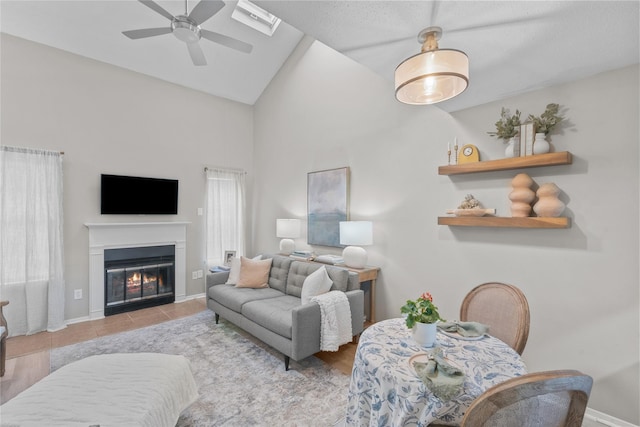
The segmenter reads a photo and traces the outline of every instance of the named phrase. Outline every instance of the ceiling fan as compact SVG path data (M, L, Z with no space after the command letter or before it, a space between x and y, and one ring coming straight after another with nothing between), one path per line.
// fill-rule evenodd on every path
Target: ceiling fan
M154 1L150 0L137 0L141 3L170 20L172 24L168 27L152 28L125 31L121 32L132 40L172 33L178 39L186 43L191 58L195 66L202 66L208 63L198 42L202 38L245 53L250 53L253 47L249 44L233 38L208 30L202 29L201 25L222 9L226 4L220 0L201 0L189 14L187 0L185 0L185 15L172 15Z

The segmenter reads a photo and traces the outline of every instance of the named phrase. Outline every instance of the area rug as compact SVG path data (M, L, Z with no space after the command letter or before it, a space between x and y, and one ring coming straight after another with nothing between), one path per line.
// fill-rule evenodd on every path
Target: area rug
M350 378L313 356L298 362L291 361L290 371L285 371L283 355L221 319L219 325L215 324L214 315L209 309L189 317L144 328L103 337L56 349L51 351L51 371L91 355L111 353L153 352L183 355L189 359L201 397L182 414L176 426L329 426L340 425L345 413Z

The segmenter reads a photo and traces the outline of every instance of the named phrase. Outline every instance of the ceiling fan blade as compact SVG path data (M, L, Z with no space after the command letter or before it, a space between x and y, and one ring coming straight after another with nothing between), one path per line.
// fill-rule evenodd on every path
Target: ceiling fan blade
M137 0L141 3L145 5L170 20L174 20L174 16L168 12L163 8L159 5L153 1L149 0Z
M195 21L200 25L209 19L225 6L225 3L220 0L201 0L193 9L189 15L189 18Z
M152 28L133 30L125 31L121 32L126 36L131 39L137 39L155 36L171 33L172 29L169 27L164 27L160 28Z
M209 40L220 44L233 49L246 53L251 53L253 46L249 44L233 38L214 32L207 30L201 29L201 36Z
M193 43L186 43L190 55L194 65L198 66L202 66L207 65L207 61L201 48L197 42Z

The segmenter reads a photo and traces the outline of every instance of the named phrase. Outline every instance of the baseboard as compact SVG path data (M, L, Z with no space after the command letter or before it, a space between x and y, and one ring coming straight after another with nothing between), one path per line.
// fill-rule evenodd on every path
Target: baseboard
M622 420L590 408L585 411L585 418L607 427L639 427L636 425Z
M205 293L201 293L199 294L198 294L186 296L185 297L182 301L176 301L176 303L180 303L183 302L200 298L204 298L206 296Z

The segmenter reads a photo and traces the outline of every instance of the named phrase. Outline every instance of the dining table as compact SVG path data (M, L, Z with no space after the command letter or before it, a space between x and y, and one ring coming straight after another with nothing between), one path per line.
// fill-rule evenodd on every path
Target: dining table
M435 345L431 348L421 347L413 340L411 330L406 326L404 318L394 318L381 321L370 326L360 335L350 381L345 422L346 426L371 426L384 427L427 426L432 423L440 425L459 425L466 410L476 398L489 388L504 381L527 373L526 365L518 353L502 341L487 334L477 337L467 337L438 330ZM416 373L413 361L425 361L437 346L450 364L460 369L465 374L462 387L458 394L448 400L443 400L435 396Z

